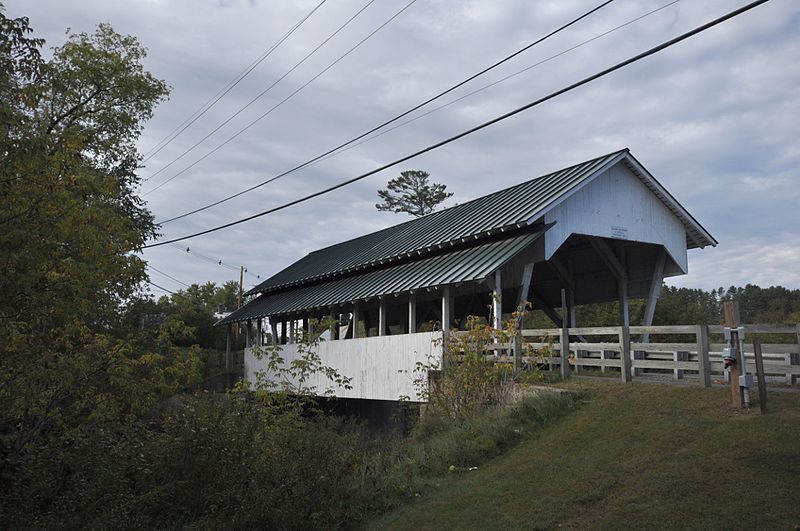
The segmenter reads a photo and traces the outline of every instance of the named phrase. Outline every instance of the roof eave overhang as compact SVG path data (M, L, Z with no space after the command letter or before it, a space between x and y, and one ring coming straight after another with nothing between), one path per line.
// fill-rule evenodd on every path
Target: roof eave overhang
M411 250L407 252L347 268L331 272L327 274L304 278L297 281L277 285L261 290L252 289L245 293L246 295L259 294L267 294L289 289L293 289L320 282L334 279L338 277L361 271L365 271L388 264L392 264L409 258L422 256L437 251L454 247L532 225L539 221L542 217L537 215L523 222L519 222L495 228L433 245Z

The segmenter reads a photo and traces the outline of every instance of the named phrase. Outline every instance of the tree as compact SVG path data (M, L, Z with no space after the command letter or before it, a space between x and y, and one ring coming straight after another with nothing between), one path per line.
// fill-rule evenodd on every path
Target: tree
M378 194L383 202L375 205L379 211L392 211L396 213L405 212L415 217L419 217L433 212L438 205L454 194L446 192L446 185L428 182L429 176L428 172L417 170L402 171L400 177L393 179L388 182L386 190L379 190Z
M54 49L52 59L44 61L39 51L45 42L34 38L27 18L7 19L0 4L0 265L0 447L0 493L5 505L35 514L58 496L57 485L67 485L77 469L70 461L92 453L104 432L109 440L133 419L142 417L163 397L186 385L199 369L196 355L190 350L148 351L132 335L120 333L121 308L137 296L146 277L145 264L137 252L158 231L151 216L134 192L140 160L135 144L143 123L168 93L167 86L142 69L145 51L134 37L118 35L107 25L100 25L94 34L72 34L64 45Z

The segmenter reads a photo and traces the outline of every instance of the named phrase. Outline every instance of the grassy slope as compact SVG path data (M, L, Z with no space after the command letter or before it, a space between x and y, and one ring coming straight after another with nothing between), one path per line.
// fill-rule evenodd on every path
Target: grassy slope
M612 528L693 528L792 529L800 522L800 394L770 393L770 415L733 412L729 406L729 391L656 385L583 382L572 386L588 390L587 402L574 414L563 419L476 471L444 477L438 489L426 493L414 502L372 522L372 528L407 529Z

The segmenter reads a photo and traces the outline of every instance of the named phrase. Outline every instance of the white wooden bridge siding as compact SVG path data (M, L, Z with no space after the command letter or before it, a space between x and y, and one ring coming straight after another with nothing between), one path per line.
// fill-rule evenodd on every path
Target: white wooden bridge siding
M557 222L545 234L545 245L546 259L550 259L571 234L578 234L619 239L663 245L673 260L684 273L688 272L685 226L646 185L621 162L606 171L545 214L546 223ZM678 272L666 270L666 274Z
M319 344L318 353L324 365L335 368L341 375L351 378L352 389L337 388L323 375L315 375L307 385L313 386L321 396L327 388L333 388L336 397L396 401L402 396L407 396L413 401L420 401L413 384L417 363L440 363L442 355L441 331L342 340L324 341ZM246 378L253 383L257 371L265 371L266 361L254 358L251 348L246 350L244 364ZM297 345L282 345L282 357L289 363L298 357Z

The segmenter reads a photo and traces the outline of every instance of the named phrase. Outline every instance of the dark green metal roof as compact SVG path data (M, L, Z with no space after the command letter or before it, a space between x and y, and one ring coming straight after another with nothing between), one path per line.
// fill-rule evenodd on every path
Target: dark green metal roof
M370 268L416 255L420 255L470 240L477 240L499 232L528 225L538 220L555 200L627 155L626 149L611 153L455 206L348 241L315 251L250 290L247 294L271 292L339 276L346 273Z
M388 266L330 281L278 292L263 294L217 323L222 324L272 315L289 314L315 308L324 308L338 304L432 287L484 279L519 253L527 248L547 230L548 226L543 226L533 232L527 231L523 234L486 243L478 243L466 248L437 254L401 264Z

